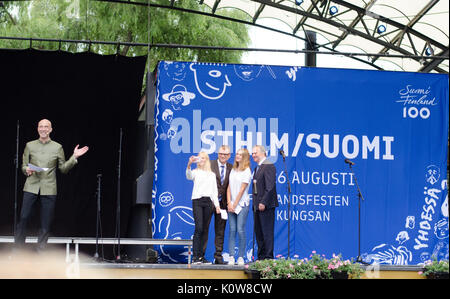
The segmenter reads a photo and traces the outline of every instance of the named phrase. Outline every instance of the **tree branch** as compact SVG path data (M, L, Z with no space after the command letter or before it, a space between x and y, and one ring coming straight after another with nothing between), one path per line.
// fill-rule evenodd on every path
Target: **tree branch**
M4 4L2 3L4 2L0 2L0 8L4 8L3 9L6 13L10 19L12 21L13 25L17 25L17 22L16 21L6 8Z

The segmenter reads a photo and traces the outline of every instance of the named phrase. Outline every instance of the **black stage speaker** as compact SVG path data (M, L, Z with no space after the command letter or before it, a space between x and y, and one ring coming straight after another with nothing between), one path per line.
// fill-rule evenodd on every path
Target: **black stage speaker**
M129 226L128 237L133 238L152 238L151 217L152 190L154 173L154 126L155 122L154 117L155 89L156 77L154 73L147 73L147 81L145 111L145 120L138 123L137 132L135 156L135 163L138 169L134 189L134 204L131 210L129 221ZM130 261L137 262L145 262L156 263L158 258L157 252L151 246L133 245L127 246L127 256Z
M146 148L145 152L138 153L137 158L139 163L143 164L143 171L136 180L135 190L136 194L136 204L151 204L152 196L152 188L154 173L154 126L155 122L154 117L154 108L156 89L156 78L155 74L149 72L147 75L146 102L145 106L146 112L145 126L141 121L139 128L138 148Z

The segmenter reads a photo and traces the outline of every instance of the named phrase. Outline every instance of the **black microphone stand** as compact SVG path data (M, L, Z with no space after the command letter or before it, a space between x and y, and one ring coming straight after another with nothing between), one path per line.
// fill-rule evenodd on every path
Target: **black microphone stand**
M94 259L98 260L99 258L98 248L99 232L99 228L101 213L101 203L100 205L101 197L101 179L102 175L98 173L97 178L97 203L96 230L96 247L94 257Z
M350 171L351 171L354 178L358 193L358 255L356 261L357 262L363 264L368 264L364 262L363 263L360 252L361 234L361 199L364 201L360 188L358 184L356 176L354 172L353 171L352 166L354 163L350 161L349 162L345 162L349 164Z
M291 217L290 212L291 208L290 206L291 202L290 197L291 199L291 189L289 177L286 163L284 151L280 150L280 154L281 154L283 159L283 163L285 167L285 170L287 182L288 200L288 259L290 259L290 223Z
M253 227L252 246L252 256L254 262L255 260L255 237L256 223L254 218L253 221ZM257 195L256 180L254 179L252 179L253 187L253 194ZM256 213L256 209L252 202L253 218L257 217ZM253 176L253 178L256 174L257 167L255 170ZM255 198L254 200L256 200Z
M116 261L119 262L121 261L120 248L120 214L121 216L120 207L120 196L121 176L121 162L122 142L122 137L123 133L122 132L122 128L120 128L119 149L118 170L117 194L117 198L116 217L116 228L118 240L118 252L116 257Z
M252 261L255 261L255 255L256 257L255 252L255 219L253 219L253 226L252 243ZM253 214L254 218L256 215L256 214L254 211ZM254 209L254 207L251 208Z
M20 125L19 120L17 120L16 137L16 150L14 162L15 166L15 176L14 205L14 225L13 229L14 233L14 237L16 235L17 221L17 212L18 194L17 189L18 191L18 181L19 155L19 139Z

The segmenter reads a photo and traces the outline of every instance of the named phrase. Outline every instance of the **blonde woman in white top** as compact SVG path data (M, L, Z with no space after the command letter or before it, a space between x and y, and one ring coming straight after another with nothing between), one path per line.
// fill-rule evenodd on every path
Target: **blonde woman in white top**
M220 213L220 209L218 199L218 194L215 174L211 170L209 156L205 152L201 152L196 156L191 156L188 162L186 172L186 178L194 182L191 199L192 199L192 204L195 227L193 239L193 263L208 263L204 257L205 252L203 250L208 235L210 221L214 210L218 213ZM197 169L191 170L191 163L197 163Z
M235 246L236 232L238 236L238 265L244 265L244 259L246 243L246 233L245 229L249 210L249 198L248 191L250 183L252 177L250 167L250 156L248 150L244 148L237 151L233 167L230 173L229 180L229 184L227 192L228 212L229 225L230 229L229 240L229 253L230 255L229 264L235 264Z

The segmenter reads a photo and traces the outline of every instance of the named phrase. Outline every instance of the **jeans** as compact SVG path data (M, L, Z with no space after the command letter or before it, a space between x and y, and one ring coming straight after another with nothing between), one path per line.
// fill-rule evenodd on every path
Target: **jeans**
M228 212L229 226L230 233L229 236L229 251L230 257L234 257L235 253L235 244L236 232L238 235L238 257L245 257L246 241L246 233L245 229L249 211L249 206L245 206L247 207L243 207L239 214L232 213Z
M41 214L40 217L41 225L41 229L38 238L38 249L40 250L45 248L46 246L50 231L50 227L53 219L55 207L56 199L56 195L40 195ZM22 246L25 242L27 225L31 215L34 205L38 198L37 194L30 193L25 191L23 197L23 202L21 210L20 219L17 228L15 239L16 246Z
M202 197L201 199L192 199L193 215L194 219L195 227L193 238L193 255L194 259L202 258L205 254L204 250L208 237L209 227L213 212L214 205L209 197Z

